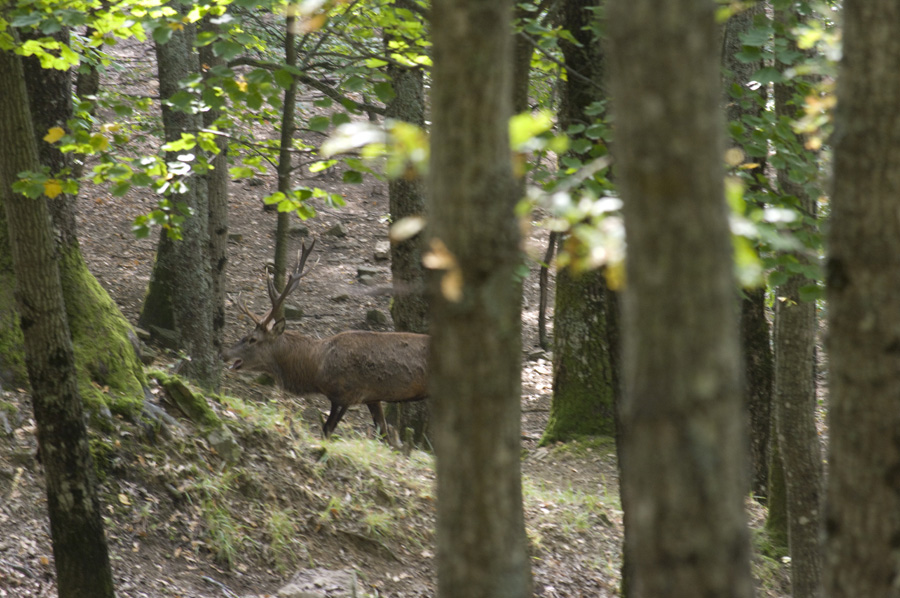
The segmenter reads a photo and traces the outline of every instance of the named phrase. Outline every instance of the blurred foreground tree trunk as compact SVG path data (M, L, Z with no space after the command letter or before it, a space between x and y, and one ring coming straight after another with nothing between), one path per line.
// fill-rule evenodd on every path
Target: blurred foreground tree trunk
M745 430L740 379L741 368L729 231L723 190L720 61L720 38L714 18L715 3L708 0L678 0L662 4L653 0L610 0L607 12L610 41L610 89L616 126L617 182L621 190L628 243L627 285L623 298L623 388L621 453L629 576L626 595L640 598L713 596L750 597L753 592L750 570L750 548L743 502L747 486Z
M766 289L764 284L759 287L742 291L740 327L744 366L745 403L749 419L749 436L751 469L750 490L759 500L765 500L768 495L772 397L774 381L774 363L771 326L767 318ZM753 77L763 65L762 59L749 60L737 58L745 48L741 37L754 29L768 25L762 1L731 16L725 25L722 60L725 71L725 115L732 131L731 145L742 151L744 162L753 162L759 166L751 171L751 177L760 177L748 183L746 197L751 203L756 196L754 192L762 186L759 179L765 176L766 155L768 148L757 148L759 142L752 137L754 129L744 121L761 118L765 109L767 98L767 85L752 89Z
M900 562L897 558L900 518L900 364L900 129L900 78L893 75L900 71L900 4L887 0L846 0L843 8L843 57L838 76L834 142L834 174L827 277L830 382L829 411L830 438L826 528L828 536L824 594L834 598L899 597Z
M508 0L436 0L432 12L433 33L432 148L429 180L430 250L426 264L439 270L431 304L430 386L433 405L438 504L437 545L438 595L442 598L524 598L532 596L530 568L524 526L520 462L521 286L516 272L522 261L519 245L519 230L514 208L518 199L511 164L508 124L512 111L512 3Z
M12 187L20 172L40 170L36 141L30 115L24 75L20 58L8 50L0 52L0 136L6 145L0 155L0 196L5 212L13 263L16 274L16 301L24 338L25 354L41 459L43 463L58 590L61 598L114 597L113 582L97 492L97 486L78 389L73 349L69 333L49 212L45 197L31 199L13 192Z

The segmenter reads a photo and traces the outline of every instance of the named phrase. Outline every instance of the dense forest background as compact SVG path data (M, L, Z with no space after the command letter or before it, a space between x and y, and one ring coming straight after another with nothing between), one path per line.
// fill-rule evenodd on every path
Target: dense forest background
M586 596L889 596L896 592L897 491L897 223L898 84L900 12L888 2L557 1L231 2L43 1L0 4L0 370L0 595L295 595ZM312 349L348 328L375 331L368 356L328 380L331 413L356 405L333 438L322 438L322 401L287 383L285 371L326 372L328 358ZM428 361L428 397L388 394L403 372ZM389 331L429 334L428 350L399 365L388 357L409 338ZM317 247L298 290L293 256L311 237ZM259 355L271 378L246 375L239 367ZM376 429L355 411L371 409Z

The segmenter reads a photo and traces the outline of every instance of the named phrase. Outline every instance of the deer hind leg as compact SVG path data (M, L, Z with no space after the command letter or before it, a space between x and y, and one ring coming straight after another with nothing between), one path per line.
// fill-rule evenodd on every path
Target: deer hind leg
M367 406L372 416L376 429L376 435L381 436L386 436L388 432L387 426L382 407L381 402L375 401L377 402L368 403Z
M323 431L325 438L328 438L332 433L348 409L348 406L332 403L330 414L323 427Z

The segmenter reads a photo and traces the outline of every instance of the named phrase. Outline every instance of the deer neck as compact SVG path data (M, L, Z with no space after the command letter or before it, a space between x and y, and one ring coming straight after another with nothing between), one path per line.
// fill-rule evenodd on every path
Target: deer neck
M299 394L313 392L320 392L318 380L318 375L322 360L321 341L294 331L287 331L278 340L273 352L273 361L274 365L272 374L279 386L290 392Z

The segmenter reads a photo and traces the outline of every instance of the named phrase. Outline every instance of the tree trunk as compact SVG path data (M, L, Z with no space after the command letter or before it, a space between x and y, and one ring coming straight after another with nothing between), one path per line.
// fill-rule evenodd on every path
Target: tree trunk
M610 40L610 87L616 126L617 181L623 198L628 250L626 267L628 284L623 297L623 367L622 450L627 558L631 563L630 595L641 597L751 596L750 554L743 502L746 486L746 447L740 379L740 357L730 242L723 187L718 34L714 17L715 4L704 0L682 0L661 4L652 0L611 0L607 11Z
M183 204L192 212L186 215L181 225L182 240L172 241L163 231L157 251L157 256L140 320L141 326L169 328L175 331L181 347L190 358L184 362L183 373L209 388L217 388L221 372L213 336L214 311L209 250L209 212L208 193L205 177L194 175L186 181L187 189L184 193L171 195L173 202ZM171 98L179 89L178 82L199 72L199 61L192 47L193 27L185 27L184 31L175 31L168 43L156 45L159 74L160 98ZM162 110L166 142L179 140L182 132L197 133L203 125L200 115L183 112L164 103ZM167 163L178 163L181 152L167 152Z
M541 440L542 445L588 435L615 435L615 408L619 377L614 368L616 364L613 353L616 349L610 343L608 327L615 321L614 313L609 312L617 298L608 288L602 269L575 275L568 268L557 271L554 321L553 394L548 423Z
M615 434L615 405L618 394L618 374L614 369L616 362L612 355L619 349L610 343L610 335L615 336L617 295L607 287L603 270L579 274L564 269L557 272L554 319L553 394L550 415L541 443L565 440L581 435ZM561 26L570 32L576 41L561 41L567 75L563 91L559 120L563 131L576 124L590 126L596 118L588 114L590 106L604 97L602 92L604 60L600 42L594 34L596 0L567 0L562 7Z
M900 125L900 78L892 75L900 70L900 7L894 1L844 1L843 56L837 87L838 105L835 121L834 174L827 280L829 324L830 442L828 489L826 594L835 598L871 596L899 597L897 547L900 536L900 439L900 376L900 240Z
M226 271L227 261L229 176L227 158L227 138L218 135L216 142L220 152L211 160L212 170L205 175L208 195L208 209L209 251L212 288L212 328L213 350L219 355L224 347ZM200 63L208 70L225 62L213 52L213 46L209 44L198 48ZM216 120L221 116L221 111L214 109L209 109L203 113L203 126L207 129L215 127ZM210 16L203 18L201 26L206 30L214 31L216 27L210 23Z
M11 51L0 52L0 122L0 136L8 145L0 155L0 192L6 215L13 262L16 274L18 310L24 336L25 353L35 419L38 429L38 444L44 467L51 532L59 594L62 598L115 596L96 487L96 482L78 390L73 350L69 334L49 213L44 198L30 199L13 193L11 187L19 172L40 169L34 130L30 118L21 62Z
M774 419L785 479L788 521L788 542L791 559L792 598L817 598L821 594L823 570L823 526L824 474L816 423L816 306L814 301L803 301L800 296L800 288L815 282L800 274L794 274L776 290L774 340L775 362ZM814 233L815 201L784 167L777 170L777 181L782 196L793 198L804 217L798 230L806 236ZM778 121L788 123L802 114L803 93L796 86L804 83L797 81L774 84L775 115ZM776 11L776 18L788 31L795 24L787 22L792 16L784 11ZM801 266L809 263L809 259L800 253L792 256ZM798 50L793 41L788 38L788 50ZM776 63L776 67L783 72L789 66Z
M523 516L520 459L521 286L515 273L521 262L518 223L513 209L518 199L512 169L507 126L511 114L512 12L509 0L437 0L433 5L433 117L429 212L432 216L432 261L441 266L442 292L436 288L432 300L430 374L438 484L437 563L440 598L530 598L531 580Z
M278 191L286 195L290 194L292 185L292 160L293 138L295 131L295 118L297 87L297 77L293 77L289 86L285 89L282 115L277 173L278 177ZM284 287L286 280L288 236L291 212L278 212L277 217L275 239L275 249L273 258L274 270L273 282L276 290L280 292ZM297 17L289 11L286 19L284 48L286 65L296 68L297 62L297 43L296 39ZM280 305L274 315L276 319L283 317L283 305Z
M391 313L396 331L428 333L428 306L425 295L425 278L422 260L425 238L422 233L408 239L391 244L391 267L394 290L391 307ZM425 102L422 70L399 67L391 63L387 69L396 96L387 107L387 117L425 127ZM426 212L424 183L416 173L389 181L389 210L394 223L406 217L424 217ZM412 429L412 443L422 445L425 441L429 418L428 401L386 404L385 412L388 423L396 428L404 438L406 430Z
M129 324L107 293L88 270L80 251L76 230L75 197L63 194L48 200L59 260L60 274L69 325L73 339L80 396L93 415L102 413L107 406L114 412L134 417L139 412L143 404L144 373L135 349L136 338ZM36 58L25 58L25 78L34 128L41 138L52 126L66 127L72 115L70 72L41 68ZM13 316L12 288L16 285L10 257L11 250L4 223L0 223L0 310L0 314L10 314L9 318L0 317L0 378L24 384L24 357L21 331ZM71 155L61 153L54 145L40 141L37 145L40 162L55 174L71 166ZM67 31L55 35L63 44L68 40Z

